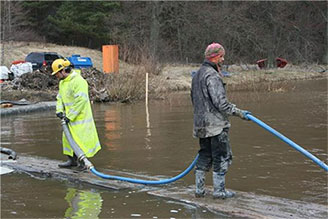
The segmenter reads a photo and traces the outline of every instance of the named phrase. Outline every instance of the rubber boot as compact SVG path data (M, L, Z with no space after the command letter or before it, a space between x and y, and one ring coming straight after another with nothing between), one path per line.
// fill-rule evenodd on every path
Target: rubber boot
M67 155L68 159L66 162L59 164L58 163L58 167L63 168L67 168L76 167L78 165L77 160L77 158L75 154L74 155L73 157L69 156L68 157Z
M195 192L195 196L196 198L200 198L205 196L205 171L200 170L196 170L195 173L195 185L196 189Z
M216 172L213 172L213 185L214 189L213 196L214 199L223 199L230 198L235 196L235 193L231 191L226 190L225 187L225 174L221 174Z
M83 171L87 169L87 168L83 160L77 162L77 167L78 171Z

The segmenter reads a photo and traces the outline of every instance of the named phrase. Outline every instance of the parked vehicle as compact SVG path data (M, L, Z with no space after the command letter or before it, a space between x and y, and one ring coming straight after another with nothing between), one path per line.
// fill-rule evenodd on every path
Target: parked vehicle
M32 64L33 71L39 69L42 71L51 71L51 65L53 61L59 58L61 58L63 59L64 57L54 52L32 52L28 54L25 59L26 62L31 62Z

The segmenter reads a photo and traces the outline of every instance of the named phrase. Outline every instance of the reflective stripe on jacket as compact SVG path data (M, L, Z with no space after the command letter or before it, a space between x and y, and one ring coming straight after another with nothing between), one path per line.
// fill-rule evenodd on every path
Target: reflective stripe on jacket
M191 96L194 112L194 122L193 135L194 137L205 138L214 136L220 134L224 128L230 128L230 123L227 117L231 115L235 112L235 105L230 103L227 99L224 84L215 64L205 60L201 67L193 77L192 82Z
M91 107L88 94L88 85L86 81L80 74L79 70L74 69L66 78L60 81L59 86L59 92L57 98L56 113L63 112L65 113L66 117L70 119L68 126L73 138L83 151L87 157L93 157L101 148L95 124L93 118ZM73 151L66 138L63 132L63 153L66 155L73 156Z

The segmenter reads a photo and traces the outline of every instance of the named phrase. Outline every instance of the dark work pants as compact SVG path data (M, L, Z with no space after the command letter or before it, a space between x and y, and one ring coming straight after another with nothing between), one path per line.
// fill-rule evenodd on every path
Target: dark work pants
M222 174L222 175L226 173L228 169L232 162L232 152L230 146L228 134L228 129L225 129L218 135L206 138L200 138L199 141L200 144L199 157L196 164L196 170L209 171L213 164L213 171Z

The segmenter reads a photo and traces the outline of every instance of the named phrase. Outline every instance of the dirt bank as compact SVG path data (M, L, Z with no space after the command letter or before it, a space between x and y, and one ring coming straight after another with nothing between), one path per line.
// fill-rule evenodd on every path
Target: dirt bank
M6 81L1 84L1 100L16 100L25 99L29 101L35 102L44 101L52 101L56 100L56 94L57 96L59 82L55 76L51 76L49 72L42 72L38 70L31 73L25 74L18 78L16 78L12 81ZM109 101L107 91L103 88L105 87L106 75L94 68L90 68L88 69L82 69L82 75L87 81L89 85L89 91L90 99L94 101Z
M118 75L106 74L94 68L82 69L82 76L88 81L90 101L102 102L117 101L126 102L138 100L144 98L145 75L143 71L122 72ZM328 72L319 72L292 71L275 69L274 71L258 71L247 71L235 72L231 71L231 76L224 79L228 85L230 91L262 90L270 92L283 92L289 89L289 82L293 80L298 80L322 78L328 78ZM1 100L11 100L15 101L25 99L32 102L49 101L55 101L58 90L58 81L54 76L38 71L32 73L21 75L23 76L12 81L6 81L1 84ZM198 69L194 66L166 67L160 76L150 75L149 86L150 98L164 98L170 93L178 91L190 91L191 79L190 71Z
M104 74L102 71L102 55L101 51L78 47L71 47L52 44L29 43L23 42L10 42L3 45L5 49L4 62L9 69L13 60L23 60L28 53L34 51L47 51L56 52L64 56L70 56L73 54L79 54L83 56L91 57L95 68L85 69L82 70L82 76L89 82L90 98L93 101L118 101L127 102L144 98L144 91L146 66L141 66L130 65L120 61L120 74ZM295 66L289 63L284 69L277 69L259 70L256 65L248 65L242 64L226 66L224 69L230 73L230 77L224 78L230 90L252 90L257 89L269 91L284 91L288 85L288 81L321 78L327 78L328 74L328 66L316 65ZM1 84L1 100L16 100L25 99L32 102L45 101L54 101L58 90L58 82L56 78L45 72L36 71L32 73L24 74L21 78L17 78L12 81L6 81ZM149 74L149 90L151 98L163 98L170 92L190 90L191 79L191 72L198 69L200 64L195 64L191 65L168 65L162 66L160 75Z

